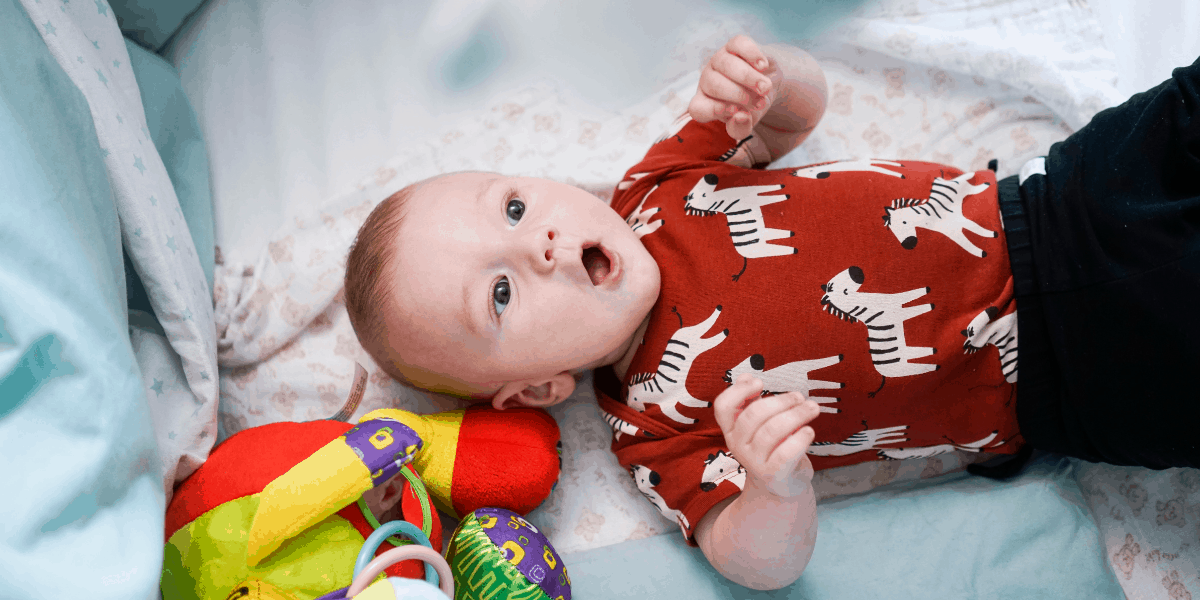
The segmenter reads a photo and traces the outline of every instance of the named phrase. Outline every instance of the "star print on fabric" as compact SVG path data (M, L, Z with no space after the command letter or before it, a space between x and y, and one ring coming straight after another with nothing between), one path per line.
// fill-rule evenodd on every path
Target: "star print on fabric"
M107 15L107 3L102 0L94 0L98 10L98 14Z
M107 85L108 81L104 75L99 69L95 69L95 71L100 81L106 85L107 88Z
M174 440L176 436L176 432L172 431L170 433L169 431L168 437L170 440Z
M43 26L46 31L47 35L56 35L56 29L53 24L48 20Z
M152 194L149 199L152 206L157 206L157 200Z
M142 230L141 228L137 228L134 232L134 234L138 237L142 237Z
M190 310L191 309L185 309L182 314L182 316L185 321L189 321L192 320L193 315L192 314Z
M177 251L177 247L174 240L174 236L168 236L168 241L166 245L171 249L172 249L173 253Z
M120 61L116 60L113 60L113 64L114 68L119 68L121 64Z
M163 392L163 382L156 378L152 380L155 382L151 387L151 390L155 391L157 395L161 396Z
M123 124L123 120L121 116L119 115L120 114L116 115L116 120L117 118L118 123Z
M206 381L210 380L210 376L208 375L207 371L201 371L200 375L202 379Z
M82 64L85 62L82 56L78 56L77 58L78 62Z
M140 173L144 175L145 168L142 162L141 158L135 155L134 167L138 169Z
M99 49L99 42L97 41L93 41L89 40L93 45L95 49Z

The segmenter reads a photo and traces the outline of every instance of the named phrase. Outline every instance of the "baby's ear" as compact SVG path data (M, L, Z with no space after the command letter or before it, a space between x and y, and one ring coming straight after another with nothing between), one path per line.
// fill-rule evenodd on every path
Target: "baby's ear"
M505 383L494 396L492 402L493 407L500 410L522 406L545 408L560 403L572 394L575 388L575 377L568 371L564 371L548 378L529 379Z

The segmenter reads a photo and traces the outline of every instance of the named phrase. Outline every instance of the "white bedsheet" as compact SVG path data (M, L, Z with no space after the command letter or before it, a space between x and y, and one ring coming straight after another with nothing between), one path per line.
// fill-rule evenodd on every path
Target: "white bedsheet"
M365 1L338 12L322 4L291 13L270 5L231 0L211 4L174 52L186 87L196 103L210 146L222 255L215 287L220 340L222 433L281 419L317 419L337 412L349 390L354 361L366 365L372 376L358 414L385 405L427 411L455 407L455 400L405 389L382 374L356 343L338 298L341 260L355 229L371 206L409 182L447 170L475 168L563 179L604 195L672 117L684 108L704 58L733 33L747 31L765 40L772 34L752 19L693 12L659 16L674 45L654 48L666 61L646 70L633 59L653 60L649 52L628 51L645 33L619 31L629 20L593 27L621 47L594 79L615 82L614 65L634 74L610 95L579 84L580 72L554 71L558 84L522 85L552 71L510 71L494 66L517 91L504 91L494 78L464 93L420 79L445 72L427 51L405 67L399 36L418 33L416 14L406 17ZM933 160L979 170L996 157L1003 177L1084 123L1098 110L1121 101L1114 55L1103 47L1099 22L1085 1L1053 4L1028 0L985 2L927 0L871 5L809 48L827 70L831 95L826 119L806 144L780 162L790 166L838 158L875 156ZM1200 485L1193 470L1083 468L1080 484L1106 539L1108 556L1130 598L1182 598L1200 591ZM609 435L586 382L570 400L552 410L564 434L564 477L551 499L531 516L564 553L675 531L640 495L607 450ZM893 481L926 477L961 468L968 456L953 454L923 460L867 464L818 474L820 496L860 492ZM478 21L519 36L509 3L490 3ZM550 39L540 51L569 61L583 32ZM532 60L515 44L512 62L551 70L555 62ZM357 27L384 41L358 45L345 38ZM486 49L491 42L458 32L460 42ZM579 61L594 67L595 55Z

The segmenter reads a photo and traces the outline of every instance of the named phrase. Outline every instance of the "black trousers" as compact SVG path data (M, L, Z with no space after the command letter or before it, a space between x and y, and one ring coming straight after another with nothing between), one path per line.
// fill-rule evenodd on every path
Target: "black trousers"
M1088 125L1049 149L1042 174L1005 178L998 187L1017 295L1019 358L1017 417L1023 436L1035 447L1092 461L1159 469L1182 466L1200 467L1200 58L1190 66L1178 68L1166 82L1094 117Z

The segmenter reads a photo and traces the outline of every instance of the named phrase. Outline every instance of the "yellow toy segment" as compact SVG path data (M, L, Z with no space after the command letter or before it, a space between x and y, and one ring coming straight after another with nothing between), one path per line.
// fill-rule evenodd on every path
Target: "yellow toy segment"
M247 565L256 566L287 540L314 524L332 515L354 501L373 486L371 474L351 448L339 437L271 482L261 492L257 511L252 519L247 546Z
M356 600L396 600L395 589L390 581L384 580L377 580L353 598Z
M412 466L417 471L430 494L432 501L439 510L460 518L453 508L451 493L454 467L460 432L465 410L455 410L427 415L420 415L397 409L377 409L363 416L358 423L380 418L389 418L397 420L414 430L425 444L413 460Z

